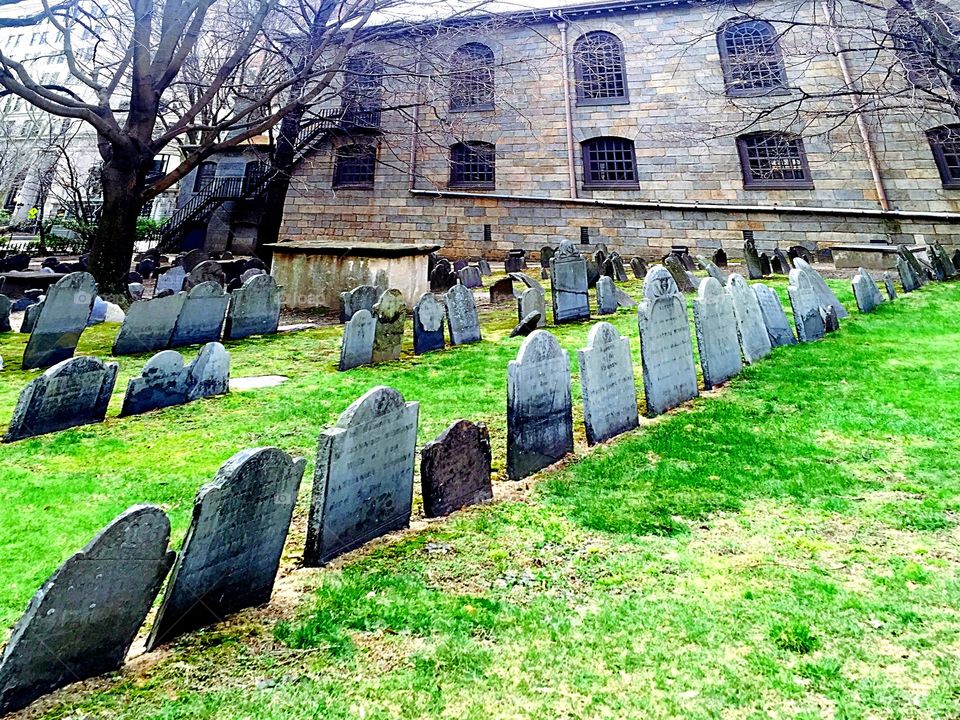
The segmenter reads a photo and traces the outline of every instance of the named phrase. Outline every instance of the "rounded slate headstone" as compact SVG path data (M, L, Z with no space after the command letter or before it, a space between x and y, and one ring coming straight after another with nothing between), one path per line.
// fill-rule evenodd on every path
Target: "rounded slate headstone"
M194 287L188 293L176 323L169 347L173 347L219 341L229 300L228 296L221 285L209 280Z
M617 299L615 286L612 278L608 276L604 276L599 279L596 287L597 297L597 311L598 315L605 315L615 313L619 304Z
M639 418L631 352L628 338L621 336L614 326L605 322L600 322L592 327L588 336L587 347L578 351L585 426L588 444L593 444L604 441L638 426Z
M217 262L213 260L206 260L196 265L193 269L189 271L184 284L184 289L188 291L204 282L215 282L223 287L226 280L224 271L221 265Z
M338 369L344 371L363 365L370 364L372 360L376 322L371 313L365 309L360 309L344 326L340 359Z
M819 294L808 273L796 267L789 274L788 294L790 299L798 340L802 342L810 342L821 339L826 331L826 327ZM804 262L797 258L794 263Z
M696 291L696 286L691 280L684 266L676 255L671 254L665 257L663 261L663 265L670 273L680 291L684 293L692 293Z
M399 359L401 353L403 333L407 310L401 292L396 289L390 289L383 293L379 301L374 307L374 315L376 322L372 359L373 363L387 362Z
M546 316L545 297L543 289L539 287L527 287L518 299L518 318L521 322L535 312L539 316L537 328L546 326Z
M570 240L564 240L550 261L553 316L555 324L590 318L588 289L587 265Z
M889 272L884 272L882 277L889 302L895 300L897 296L895 285L892 277Z
M445 295L446 313L451 345L460 345L478 342L482 339L480 325L474 298L472 292L462 285L458 284L449 289Z
M168 296L134 302L129 309L113 346L113 355L123 355L153 351L165 348L170 344L176 324L187 297L186 292L179 292Z
M383 292L380 288L374 285L360 285L351 290L340 293L341 308L340 317L340 322L345 323L357 312L362 309L366 309L373 315L375 305L380 299Z
M761 283L756 283L752 287L756 295L771 344L774 347L798 344L796 340L778 295L773 289Z
M731 295L736 320L736 324L744 360L749 364L753 364L769 354L771 350L771 343L756 295L753 290L742 276L736 273L731 273L727 283L726 291Z
M635 257L630 260L631 268L636 279L643 279L645 276L648 269L644 260L639 257Z
M858 271L854 276L852 280L852 287L858 308L861 313L871 313L884 301L880 293L875 281L866 268L860 267Z
M473 266L467 266L458 270L458 276L462 284L468 288L474 288L483 287L482 277L478 268Z
M33 321L30 337L23 355L22 369L48 367L73 356L80 337L88 322L97 294L97 285L93 276L85 272L75 272L63 277L48 289L44 300Z
M820 274L801 258L796 258L794 262L795 269L807 276L810 284L815 290L818 296L820 305L826 307L832 307L838 319L848 317L849 313L839 301L834 293L827 285Z
M186 382L183 357L179 352L172 350L163 350L149 359L138 377L129 380L120 415L124 416L141 413L156 409L182 404L186 402Z
M461 419L456 421L435 439L424 446L421 452L421 483L425 517L438 517L464 507L493 498L491 480L491 450L488 431L485 425Z
M510 332L509 337L526 337L535 330L545 324L540 311L535 310L522 317L516 326ZM526 292L533 292L529 290Z
M512 301L515 297L513 285L513 276L508 276L498 280L490 286L489 290L490 304L498 304L503 302Z
M413 336L415 354L421 354L432 351L441 350L445 348L445 333L444 328L445 312L443 306L436 298L433 293L427 292L418 299L413 312L414 324Z
M158 277L154 292L154 298L167 289L176 293L183 290L187 275L186 271L181 266L175 266Z
M695 327L701 367L703 372L705 388L709 390L735 376L742 370L741 352L732 297L715 277L708 277L701 283L693 306Z
M229 393L230 363L230 354L220 342L210 342L203 346L195 359L186 368L186 401L190 402L202 398Z
M224 339L234 340L252 336L273 334L277 332L281 309L280 289L272 275L261 273L248 278L239 289L235 290L231 295L224 328Z

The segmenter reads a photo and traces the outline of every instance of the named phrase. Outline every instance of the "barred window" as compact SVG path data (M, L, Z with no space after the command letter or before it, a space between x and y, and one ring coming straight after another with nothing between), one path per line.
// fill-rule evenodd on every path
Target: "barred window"
M344 64L344 77L341 102L345 108L359 110L372 110L380 108L382 100L382 80L384 71L382 62L375 56L369 53L362 53L347 59Z
M745 189L778 189L782 188L809 189L813 187L803 143L800 137L785 133L775 132L761 132L737 137L737 143L743 175Z
M578 104L583 105L618 104L628 103L628 97L623 46L619 38L610 33L599 31L585 34L574 43L573 56Z
M627 187L637 187L637 174L634 144L631 140L615 137L600 137L582 142L584 182L584 188Z
M197 168L194 181L193 192L198 193L212 186L216 175L216 163L212 162L202 162Z
M935 128L928 131L927 135L944 187L954 189L960 188L960 125L950 125Z
M450 150L450 177L449 186L454 187L480 187L493 188L495 184L495 145L483 142L464 142L453 145Z
M375 145L365 145L354 144L341 147L336 150L333 183L334 188L372 188L374 183L377 151Z
M938 53L952 49L960 29L960 15L935 0L904 0L888 10L886 20L894 50L910 83L921 88L930 88L943 84L938 63Z
M740 96L761 95L783 90L787 87L785 68L774 28L768 22L762 20L732 21L723 26L718 34L718 42L727 95Z
M451 56L450 95L450 109L455 111L488 110L494 108L494 69L495 59L493 51L488 47L480 43L468 43L458 48Z

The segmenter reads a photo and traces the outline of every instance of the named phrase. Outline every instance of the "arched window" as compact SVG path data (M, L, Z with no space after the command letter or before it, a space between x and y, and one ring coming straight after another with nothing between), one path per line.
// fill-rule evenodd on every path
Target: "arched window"
M194 193L200 192L212 186L216 175L216 163L212 162L202 162L197 168L193 188Z
M930 129L927 133L928 140L945 188L955 189L960 188L960 125L948 125Z
M450 66L450 110L456 111L487 110L494 108L494 69L495 59L493 51L485 45L473 42L461 46L451 55Z
M377 151L375 145L355 144L339 147L335 152L333 187L338 188L372 188L374 183Z
M787 89L785 70L775 31L769 22L761 20L739 20L726 23L718 32L718 44L727 93L734 96L761 95Z
M460 142L450 147L450 175L449 186L455 187L493 188L495 184L495 145L484 142Z
M937 58L946 52L952 53L960 27L960 15L935 0L907 0L896 4L887 11L886 20L893 46L910 83L918 87L929 88L942 84Z
M582 36L574 43L573 54L578 105L619 104L628 103L628 97L623 47L619 38L608 32L599 31L588 33Z
M270 166L267 162L260 160L253 160L247 162L244 169L243 186L243 194L246 195L256 191L267 176Z
M344 64L344 79L341 94L341 104L344 113L343 120L345 125L355 127L379 127L379 117L382 103L384 70L382 61L374 55L369 53L361 53L347 59Z
M599 137L582 142L583 168L583 184L585 188L616 188L637 186L637 171L634 144L631 140L615 137Z
M780 132L758 132L737 137L737 144L744 181L744 187L750 189L811 189L813 185L802 140L799 136Z

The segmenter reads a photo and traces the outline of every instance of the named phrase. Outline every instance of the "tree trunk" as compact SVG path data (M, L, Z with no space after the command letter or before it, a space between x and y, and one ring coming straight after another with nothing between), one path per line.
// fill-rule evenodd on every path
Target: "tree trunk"
M136 236L136 230L141 204L141 197L144 181L134 162L119 163L114 160L104 164L102 172L103 203L90 255L89 270L97 280L99 295L113 302L127 299L127 276L130 270Z
M256 255L269 264L271 253L263 247L265 244L277 242L282 222L286 196L289 189L291 175L295 162L297 149L296 145L300 132L300 127L305 108L301 106L286 115L280 123L276 146L273 156L271 172L275 173L269 182L264 194L264 206L257 232Z

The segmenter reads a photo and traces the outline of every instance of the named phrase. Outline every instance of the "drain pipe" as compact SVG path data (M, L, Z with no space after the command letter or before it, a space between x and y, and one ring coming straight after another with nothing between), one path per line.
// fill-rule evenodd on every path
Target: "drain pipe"
M417 80L416 89L416 96L412 116L412 126L409 150L409 166L408 187L411 191L416 189L417 183L418 161L418 146L420 130L421 107L424 101L424 92L422 70L422 40L417 46L417 58L415 70Z
M824 0L822 6L826 17L831 43L839 65L844 81L854 94L851 98L851 103L854 112L859 133L862 139L865 152L881 208L885 211L892 210L886 190L876 154L872 143L867 125L860 107L862 96L855 86L846 57L843 52L840 42L839 35L829 0Z
M568 52L567 27L566 21L560 21L557 26L560 33L561 52L563 75L563 89L564 101L568 175L570 198L578 198L578 193L575 165L575 156L573 126L572 102L570 88L570 68Z

